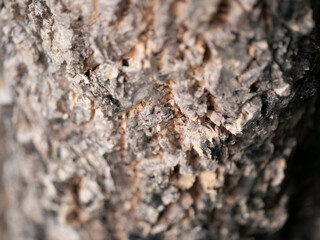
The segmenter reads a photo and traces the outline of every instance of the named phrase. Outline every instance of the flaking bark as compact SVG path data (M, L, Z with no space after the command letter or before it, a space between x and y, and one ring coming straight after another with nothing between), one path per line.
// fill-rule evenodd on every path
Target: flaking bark
M6 197L5 223L10 239L68 239L73 240L96 239L250 239L264 233L270 234L280 229L287 219L287 204L289 196L282 187L288 161L297 143L303 116L313 116L316 101L315 66L315 4L308 1L286 0L259 1L253 0L81 0L75 1L59 0L0 0L1 86L0 90L1 118L6 127L1 130L6 143L2 174Z

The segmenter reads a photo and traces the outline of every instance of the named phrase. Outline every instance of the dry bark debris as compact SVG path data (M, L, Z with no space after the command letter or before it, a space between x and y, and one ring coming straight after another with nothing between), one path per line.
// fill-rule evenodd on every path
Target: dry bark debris
M1 0L0 7L2 76L0 103L13 106L13 116L9 133L12 153L4 166L4 183L8 200L7 219L11 239L155 239L248 239L257 233L272 232L282 227L286 219L286 194L280 191L288 159L296 143L295 127L304 113L312 110L313 101L308 100L315 92L310 71L311 33L315 25L312 16L312 9L308 1L208 0L37 0Z

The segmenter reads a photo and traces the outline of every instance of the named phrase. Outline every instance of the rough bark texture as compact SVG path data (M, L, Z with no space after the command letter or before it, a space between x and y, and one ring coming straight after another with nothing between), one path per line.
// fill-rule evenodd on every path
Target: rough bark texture
M287 219L289 194L283 184L287 164L301 134L316 109L317 42L315 26L317 3L299 0L105 0L0 0L0 64L1 144L3 200L0 209L4 219L0 227L14 240L27 239L81 240L90 239L220 239L224 240L254 239L279 230ZM318 239L314 228L308 232Z

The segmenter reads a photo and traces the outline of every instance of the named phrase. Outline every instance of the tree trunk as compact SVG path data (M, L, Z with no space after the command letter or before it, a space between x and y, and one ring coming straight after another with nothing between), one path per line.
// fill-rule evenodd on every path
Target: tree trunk
M220 240L261 239L282 228L287 218L289 200L303 190L295 191L295 173L304 179L296 166L303 168L303 150L296 154L291 154L307 131L317 133L313 119L317 107L318 45L317 30L319 5L317 1L289 0L100 0L0 0L0 73L0 103L2 182L0 212L3 220L0 227L8 239L98 240L147 239L216 239ZM317 239L317 229L310 227L308 231L312 239ZM309 195L313 200L315 190L311 190ZM316 220L309 220L312 227Z

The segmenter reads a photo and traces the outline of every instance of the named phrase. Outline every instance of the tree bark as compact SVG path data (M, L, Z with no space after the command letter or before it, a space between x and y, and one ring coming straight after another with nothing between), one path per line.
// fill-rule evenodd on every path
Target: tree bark
M286 171L301 136L317 124L312 120L317 107L318 45L317 30L319 5L316 1L288 0L82 0L0 0L0 61L1 147L3 200L0 209L3 216L2 229L10 239L66 239L70 240L101 239L218 239L224 240L259 239L282 228L287 219L288 203L291 195L286 186L293 186L294 182L283 183L292 171ZM318 237L315 229L310 229L311 236Z

